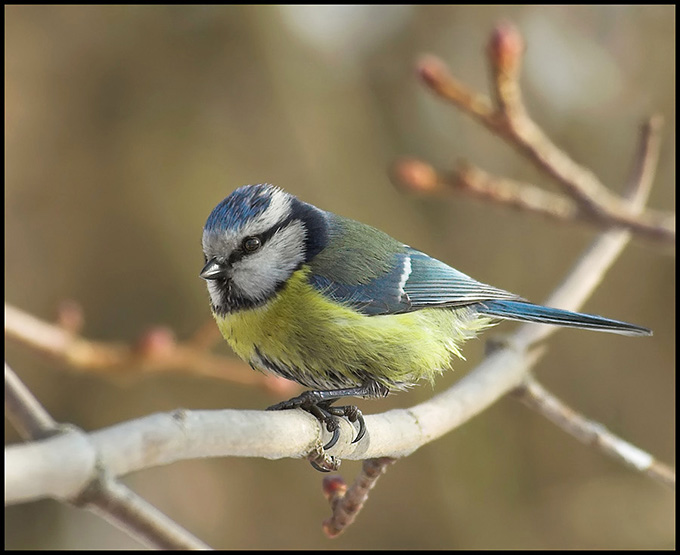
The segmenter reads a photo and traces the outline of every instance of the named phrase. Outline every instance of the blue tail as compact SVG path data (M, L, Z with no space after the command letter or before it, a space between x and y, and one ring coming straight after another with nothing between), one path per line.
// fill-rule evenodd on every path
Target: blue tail
M522 301L500 300L492 300L477 304L478 312L503 319L540 323L588 329L634 336L651 336L653 331L644 327L595 315L579 313L537 305Z

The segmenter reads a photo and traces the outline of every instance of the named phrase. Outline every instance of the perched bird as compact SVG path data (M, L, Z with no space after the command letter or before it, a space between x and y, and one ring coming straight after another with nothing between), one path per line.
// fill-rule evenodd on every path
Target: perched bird
M338 416L359 424L355 442L363 438L365 427L362 415L355 406L336 407L331 405L341 397L380 397L410 387L423 378L431 380L450 366L452 354L460 356L461 344L502 319L552 324L639 336L652 335L647 328L594 315L578 313L532 304L512 293L482 283L372 227L317 208L270 184L241 186L217 205L207 219L201 239L206 262L200 274L207 282L212 311L221 332L237 355L259 370L267 370L313 389L269 409L302 408L318 418L333 435L326 448L335 444L339 436Z

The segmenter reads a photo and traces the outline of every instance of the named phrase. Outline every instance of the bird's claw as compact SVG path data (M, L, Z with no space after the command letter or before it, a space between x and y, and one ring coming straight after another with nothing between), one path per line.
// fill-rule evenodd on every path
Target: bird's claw
M324 452L336 445L340 437L340 418L344 418L351 424L358 423L358 431L350 443L354 444L360 441L365 435L367 430L363 415L355 405L337 406L332 406L339 398L347 396L370 397L385 396L389 392L387 388L375 382L370 382L359 387L340 390L313 390L307 391L291 399L270 406L267 410L283 410L300 408L314 416L331 435L330 439L323 447L319 445L308 457L313 467L319 471L326 472L336 469L340 465L340 460Z
M307 458L311 465L318 471L326 473L330 472L337 471L341 464L341 460L333 456L326 453L319 445L308 454Z
M364 419L363 415L359 409L355 406L349 406L348 409L353 409L353 413L347 417L352 422L358 422L359 426L359 430L356 436L351 443L353 444L359 442L364 436L366 432L366 428Z
M366 430L365 422L361 411L355 405L346 405L348 406L332 407L327 407L326 409L328 413L336 417L344 417L351 423L359 422L359 429L355 438L350 442L353 444L358 442L364 437Z
M321 422L325 423L326 430L330 433L332 433L332 437L323 447L324 450L327 450L333 447L337 442L340 436L340 426L338 422L332 414L328 413L317 417Z
M327 473L328 473L332 471L329 467L328 469L324 467L319 465L315 460L311 459L309 461L311 465L312 465L314 469L320 472Z
M297 408L301 408L312 415L323 424L328 432L332 434L331 439L324 445L323 449L329 449L335 446L340 437L340 426L337 418L345 418L351 423L359 422L359 429L356 436L352 441L352 444L356 443L362 439L366 432L365 422L361 412L355 405L350 405L337 407L333 406L327 401L320 401L316 398L310 398L308 394L314 392L306 392L299 396L289 400L278 403L267 408L267 410L284 410Z

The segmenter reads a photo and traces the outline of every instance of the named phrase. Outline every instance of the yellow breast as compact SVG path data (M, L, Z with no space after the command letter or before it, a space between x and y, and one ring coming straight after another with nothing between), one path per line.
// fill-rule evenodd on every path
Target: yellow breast
M273 370L308 387L327 389L357 386L373 380L391 389L404 388L422 378L431 379L450 366L451 354L460 355L459 346L493 323L469 309L430 308L402 314L367 316L326 297L307 282L308 267L293 273L284 287L273 299L258 308L231 313L223 317L216 316L220 330L237 355L257 368Z

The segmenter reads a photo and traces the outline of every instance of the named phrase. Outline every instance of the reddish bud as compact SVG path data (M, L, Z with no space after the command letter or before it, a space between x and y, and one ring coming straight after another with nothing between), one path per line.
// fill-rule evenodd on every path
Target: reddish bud
M435 89L437 89L441 83L448 75L448 69L444 62L435 56L429 55L425 55L417 62L417 72L421 79L429 86Z
M341 476L336 475L334 476L327 476L322 481L322 487L323 493L327 500L330 502L338 498L342 498L346 494L347 488L347 484Z
M342 533L343 529L339 529L332 518L325 520L322 524L322 529L328 538L332 539L338 536Z
M429 192L437 188L438 184L438 177L436 171L431 165L416 159L404 159L395 163L392 170L392 174L396 185L418 192Z
M519 66L524 49L524 41L518 30L511 24L507 22L503 22L496 26L491 35L488 45L488 54L493 65L497 70L506 73L515 72Z

